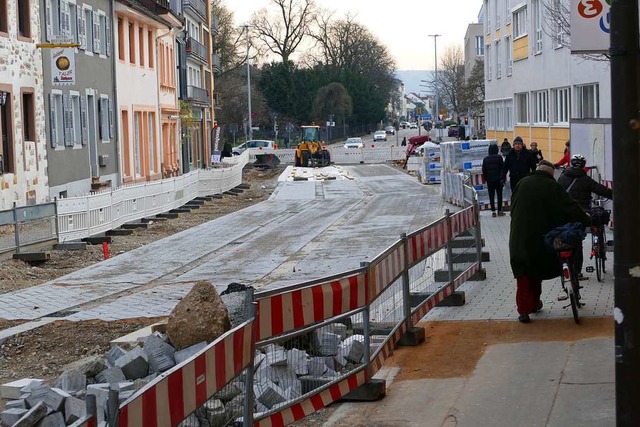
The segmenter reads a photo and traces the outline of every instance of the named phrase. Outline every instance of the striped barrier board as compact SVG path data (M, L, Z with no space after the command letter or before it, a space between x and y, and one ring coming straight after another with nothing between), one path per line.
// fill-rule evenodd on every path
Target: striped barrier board
M486 181L484 179L482 175L483 174L478 174L474 173L469 176L471 185L475 186L478 185L484 185Z
M430 311L442 301L449 296L460 286L474 274L479 271L480 265L476 262L454 279L454 281L441 288L437 293L433 294L414 309L411 318L412 324L416 324Z
M391 336L389 336L382 347L374 353L373 359L371 360L370 369L370 378L381 369L383 364L386 359L392 355L397 343L400 339L407 331L407 322L401 322L401 324L394 332Z
M366 382L368 378L364 369L358 372L331 386L317 394L301 402L295 404L279 412L255 421L254 427L283 427L309 415L337 400L354 390Z
M449 231L445 220L442 219L432 224L426 229L408 237L408 265L411 266L429 256L432 255L445 246L449 239Z
M368 277L366 273L362 273L337 280L262 298L257 294L257 325L256 340L260 341L334 317L365 306L368 301Z
M456 237L477 224L474 206L471 206L467 208L457 212L451 216L450 220L452 224L452 238Z
M370 267L371 275L370 291L369 295L368 302L375 300L378 296L402 274L405 268L405 256L404 245L400 244L396 248L392 250L383 258L372 263Z
M173 426L177 425L228 383L240 374L242 370L253 362L254 346L254 329L255 321L251 320L235 328L216 340L192 358L164 373L123 404L120 408L120 427L136 427Z

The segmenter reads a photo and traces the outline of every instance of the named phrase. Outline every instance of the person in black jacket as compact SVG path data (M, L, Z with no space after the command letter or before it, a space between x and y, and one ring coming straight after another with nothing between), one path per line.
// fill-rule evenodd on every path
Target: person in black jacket
M500 151L503 156L505 156L511 151L512 147L507 138L504 138L500 148Z
M503 194L502 171L504 162L502 156L498 154L499 150L497 145L493 144L488 147L488 155L483 159L482 168L482 174L484 179L487 184L492 214L493 217L496 217L495 198L497 192L498 210L497 216L504 216L502 209L503 204L502 200Z
M502 174L502 179L503 183L506 182L506 177L509 173L510 185L512 194L515 192L516 186L520 180L536 170L536 165L534 157L523 145L523 139L518 135L514 140L512 149L505 158Z
M611 200L613 196L612 190L597 182L585 173L586 158L578 153L572 156L570 161L571 167L566 169L558 179L559 183L572 198L577 201L581 208L586 212L590 211L592 193ZM583 256L582 245L574 251L574 261L578 275L582 277Z

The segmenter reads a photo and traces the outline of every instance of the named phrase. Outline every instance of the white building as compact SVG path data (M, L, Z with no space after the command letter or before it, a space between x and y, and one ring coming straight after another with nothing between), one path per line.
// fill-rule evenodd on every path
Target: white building
M555 22L550 21L552 15L545 10L546 0L484 0L485 66L485 106L487 137L501 140L506 137L511 142L515 136L521 136L527 145L536 140L546 159L556 162L562 155L565 142L571 138L572 152L586 155L589 164L596 164L602 172L610 172L611 165L607 160L607 127L611 117L610 84L610 67L608 62L588 60L571 54L565 43L567 29ZM570 0L559 0L561 4L568 9Z
M40 31L39 6L38 0L1 0L3 6L0 10L0 138L2 142L0 148L0 210L11 208L14 203L19 206L44 202L48 199L45 116L42 82L42 54L35 44L41 42Z

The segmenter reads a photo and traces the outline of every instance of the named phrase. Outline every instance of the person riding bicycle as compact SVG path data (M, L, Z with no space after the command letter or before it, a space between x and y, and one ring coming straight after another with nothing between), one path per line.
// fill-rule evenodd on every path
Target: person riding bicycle
M576 154L571 157L571 167L567 168L558 179L559 183L572 198L577 201L581 208L588 213L591 207L591 203L592 193L611 200L613 196L612 190L599 183L594 180L585 172L586 158L580 154ZM574 251L574 258L575 266L578 276L582 277L583 256L582 245Z

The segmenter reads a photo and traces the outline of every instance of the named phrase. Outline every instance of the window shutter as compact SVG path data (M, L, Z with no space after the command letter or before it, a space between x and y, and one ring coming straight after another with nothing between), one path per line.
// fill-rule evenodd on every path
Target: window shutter
M80 107L81 129L81 141L82 145L86 145L88 140L87 116L87 104L86 97L81 95L80 98Z
M92 14L93 26L93 33L94 47L93 49L94 53L100 53L100 31L99 14L93 10Z
M106 41L106 56L110 56L111 50L111 36L110 23L108 17L105 18L106 28L106 35L105 33Z
M108 113L109 131L109 135L110 139L114 139L114 124L113 107L113 103L111 98L109 98L108 101Z
M105 139L103 137L103 122L102 107L102 103L100 98L98 98L98 103L97 101L98 109L98 121L99 139L101 140Z
M84 14L81 6L77 5L76 8L76 14L77 36L77 40L80 49L86 49L86 44L84 39L85 35L84 24Z
M50 131L50 141L52 148L56 148L57 144L57 138L56 115L56 108L55 97L53 94L49 94L49 109Z
M66 94L68 95L63 95L63 103L64 133L64 140L65 146L73 146L73 132L72 107L71 102L70 95Z
M71 37L70 18L70 5L66 0L62 0L60 4L60 8L61 12L60 14L61 20L60 24L61 26L61 33L64 38L68 39Z
M52 6L51 1L53 0L44 0L45 4L45 10L46 32L46 40L51 42L51 38L53 34L53 27Z

